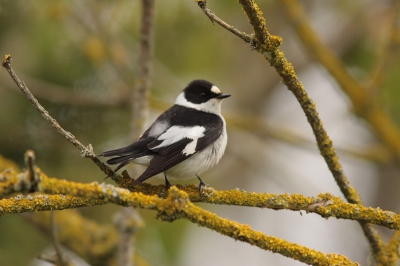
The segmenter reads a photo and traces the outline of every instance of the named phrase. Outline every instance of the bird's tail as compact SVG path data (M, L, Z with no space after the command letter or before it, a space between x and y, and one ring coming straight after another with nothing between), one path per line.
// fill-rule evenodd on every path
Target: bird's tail
M147 144L153 140L149 139L144 139L136 142L126 147L121 148L103 152L98 156L110 157L115 156L115 157L107 160L106 162L111 165L119 164L114 170L115 172L131 162L134 159L149 155L153 155L155 153L147 148Z

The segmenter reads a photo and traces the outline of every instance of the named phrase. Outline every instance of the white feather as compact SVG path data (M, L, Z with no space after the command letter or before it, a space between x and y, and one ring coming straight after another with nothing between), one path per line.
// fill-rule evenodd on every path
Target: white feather
M196 148L197 142L198 139L205 136L204 135L205 127L200 126L188 127L176 126L172 126L172 127L158 137L157 140L163 140L160 144L152 149L156 149L164 147L169 146L185 138L192 139L193 141L189 144L186 147L184 151L187 149L188 152L193 150L193 146L194 144L194 149ZM188 147L193 142L192 146ZM194 151L193 152L188 154L192 154Z
M138 157L140 158L135 158L133 161L133 163L141 165L147 166L149 165L151 160L154 156L152 155L145 155L147 156Z
M221 113L221 105L222 101L221 99L213 98L204 103L198 104L197 104L187 101L184 95L183 91L177 98L175 102L175 104L191 108L209 113L214 113L212 114L220 115Z
M224 154L227 143L227 136L225 122L224 117L220 116L223 122L223 131L220 137L216 141L200 152L197 153L175 166L169 169L165 172L169 178L174 179L181 179L194 178L196 174L200 175L201 174L212 167L217 164Z

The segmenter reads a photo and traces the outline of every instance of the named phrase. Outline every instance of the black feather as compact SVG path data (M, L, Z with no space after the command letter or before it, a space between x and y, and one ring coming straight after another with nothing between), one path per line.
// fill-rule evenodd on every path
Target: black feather
M114 171L117 171L123 167L128 164L133 160L141 157L151 155L155 153L147 148L148 143L150 143L156 139L148 136L148 138L141 139L134 143L126 147L108 151L101 153L101 157L102 156L106 157L117 156L108 160L107 159L107 163L112 165L119 164Z

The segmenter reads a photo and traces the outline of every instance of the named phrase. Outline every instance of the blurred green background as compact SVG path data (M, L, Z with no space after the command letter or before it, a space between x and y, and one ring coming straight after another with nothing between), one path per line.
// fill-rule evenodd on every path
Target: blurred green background
M243 128L228 126L229 138L226 155L219 165L202 176L205 181L217 189L233 189L237 187L250 191L278 193L301 193L311 196L328 191L340 195L324 163L315 147L312 133L300 108L293 97L280 83L279 77L259 53L251 50L249 45L227 31L211 23L194 1L156 1L155 30L154 71L151 97L171 105L176 96L191 80L199 78L210 80L223 91L234 95L224 102L223 112L232 115L258 117L268 125L271 131L265 135L255 131L253 127ZM96 153L129 144L134 138L131 134L131 108L128 100L135 80L141 12L141 1L22 1L0 0L0 55L11 54L14 69L42 104L59 123L85 145L91 142ZM329 133L338 147L348 175L368 205L399 211L397 201L393 200L399 172L398 164L386 159L367 160L366 156L377 147L382 148L368 124L352 114L348 99L324 69L308 57L291 26L279 1L257 1L264 13L270 33L283 37L283 51L315 101ZM0 154L23 167L23 155L28 148L35 151L38 165L48 176L83 182L102 181L105 177L91 161L80 157L79 151L48 125L20 92L3 68L0 72ZM387 42L394 12L394 1L314 1L303 2L311 23L323 41L339 55L353 74L364 83L371 82L373 70L379 63ZM268 261L273 265L298 265L293 261L265 251L250 251L258 248L234 242L214 233L211 240L201 236L208 229L201 229L185 220L167 223L156 220L152 211L140 211L147 225L138 234L137 251L153 265L200 265L201 261L195 254L208 257L208 265L243 265L236 256L247 257L247 261L257 263ZM300 219L298 214L224 206L200 205L225 217L252 225L255 229L328 252L341 253L363 263L367 256L368 248L356 224L349 222L326 221L317 217L302 217L304 227L295 222L278 232L266 220L279 225L279 218L287 222ZM17 215L0 216L0 265L27 265L52 242ZM379 102L387 108L396 122L400 125L399 61L395 46L384 81L374 92ZM239 29L251 33L251 27L237 1L209 1L210 8L222 19ZM297 233L315 228L315 223L328 224L326 230L332 230L332 237L344 227L354 233L351 248L339 239L333 239L329 247L323 246L323 241ZM120 208L111 205L79 209L84 215L104 224L111 223L113 214ZM149 122L162 112L162 106L156 106L151 111ZM148 182L160 184L164 181L153 178ZM354 247L353 240L364 243ZM238 253L234 251L235 246L242 247ZM221 249L220 241L228 241ZM291 140L291 133L298 137Z

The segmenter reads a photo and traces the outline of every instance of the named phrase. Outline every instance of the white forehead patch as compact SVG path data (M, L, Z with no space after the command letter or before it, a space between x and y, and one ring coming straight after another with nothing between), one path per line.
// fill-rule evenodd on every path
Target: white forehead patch
M214 84L211 89L212 92L216 94L221 94L221 92L218 88L218 86L217 88Z

